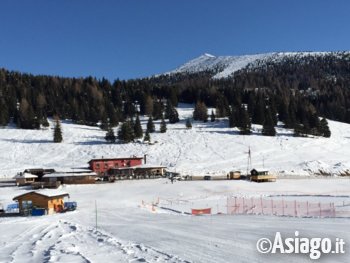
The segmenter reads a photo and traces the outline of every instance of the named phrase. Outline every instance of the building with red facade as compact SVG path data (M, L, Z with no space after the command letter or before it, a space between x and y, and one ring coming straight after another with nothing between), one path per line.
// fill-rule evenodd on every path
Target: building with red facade
M93 159L88 162L89 166L90 169L94 172L101 176L107 175L107 171L113 168L131 167L139 165L142 165L142 160L146 157L139 157L133 156L135 157L117 158L109 158Z

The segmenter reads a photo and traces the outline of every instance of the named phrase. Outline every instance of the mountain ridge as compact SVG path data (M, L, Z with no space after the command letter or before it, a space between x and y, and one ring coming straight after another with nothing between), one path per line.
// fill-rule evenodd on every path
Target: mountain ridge
M212 79L231 78L236 71L246 68L247 66L256 67L261 66L270 62L279 62L286 58L293 58L298 59L309 56L320 57L330 55L338 56L341 55L350 55L350 51L311 51L303 52L273 52L256 54L232 56L217 56L207 53L205 53L187 62L176 68L161 75L170 75L180 73L196 73L205 71L209 71L213 72Z

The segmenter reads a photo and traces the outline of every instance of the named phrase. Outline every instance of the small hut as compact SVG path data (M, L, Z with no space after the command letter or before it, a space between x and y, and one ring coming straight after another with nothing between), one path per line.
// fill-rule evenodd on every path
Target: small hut
M64 204L63 197L69 197L68 193L59 192L55 191L44 190L39 192L33 191L22 194L13 198L14 201L18 201L19 209L20 214L25 215L31 215L33 210L38 209L43 209L48 214L52 214L55 212L61 212L64 208Z
M239 171L230 171L228 175L227 173L227 179L232 180L237 180L241 179L241 172Z
M38 178L38 176L33 174L27 173L18 173L14 178L16 181L16 185L19 186L30 185L35 182Z

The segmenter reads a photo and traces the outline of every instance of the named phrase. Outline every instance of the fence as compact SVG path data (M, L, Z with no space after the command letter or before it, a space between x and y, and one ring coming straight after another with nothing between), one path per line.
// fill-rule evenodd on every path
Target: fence
M261 198L244 198L235 197L227 199L227 214L250 214L271 215L282 216L305 217L335 217L336 213L334 203L314 203L298 201L291 201L271 199L269 200Z

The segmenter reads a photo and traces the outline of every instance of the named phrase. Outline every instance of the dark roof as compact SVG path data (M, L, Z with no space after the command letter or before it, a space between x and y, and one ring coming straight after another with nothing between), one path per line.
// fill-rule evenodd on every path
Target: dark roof
M56 170L52 169L37 168L28 168L30 169L25 169L25 171L32 172L53 172Z
M112 170L129 170L146 169L153 169L164 168L168 168L165 166L147 165L147 164L145 165L140 165L124 167L114 167L109 169Z
M91 159L88 163L92 162L93 161L104 161L119 160L130 160L139 159L143 159L143 157L138 157L134 156L136 157L126 157L110 158L105 158L95 159Z
M61 197L68 196L69 198L69 194L68 193L64 193L54 192L53 191L42 193L34 191L30 191L30 192L25 193L21 195L14 197L13 200L16 200L21 197L29 194L35 194L43 196L48 198L57 197Z

